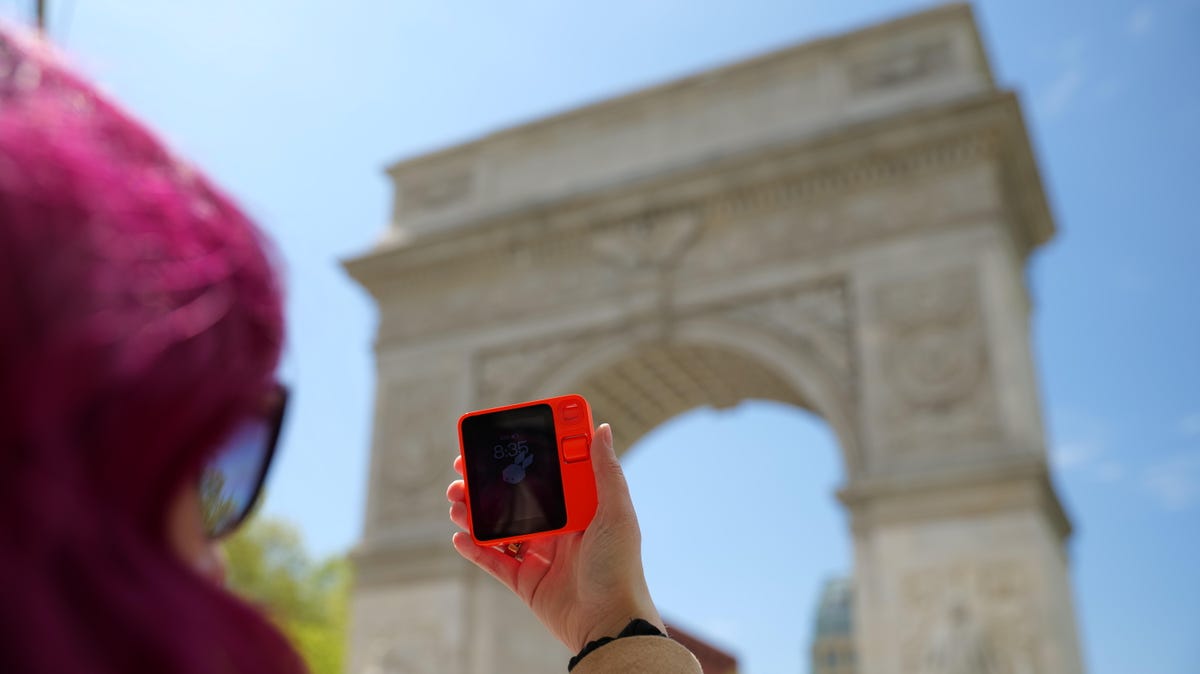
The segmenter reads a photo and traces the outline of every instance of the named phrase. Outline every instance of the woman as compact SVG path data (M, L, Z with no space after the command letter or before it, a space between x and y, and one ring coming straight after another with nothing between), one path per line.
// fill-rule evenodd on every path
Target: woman
M305 669L291 646L259 613L224 590L216 540L236 528L252 507L270 464L287 397L273 377L284 338L281 290L266 241L229 199L33 39L0 30L0 672L67 672L292 673ZM663 630L642 576L636 518L611 443L610 429L597 429L596 469L601 505L589 531L533 546L521 562L456 535L457 551L510 586L564 644L588 652L575 673L633 671L700 672L688 651L661 636L631 636L596 649L603 638ZM452 520L464 525L462 482L448 489Z

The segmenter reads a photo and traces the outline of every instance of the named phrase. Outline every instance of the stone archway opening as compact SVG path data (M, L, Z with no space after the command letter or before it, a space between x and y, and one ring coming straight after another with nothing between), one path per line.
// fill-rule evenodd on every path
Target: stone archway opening
M643 555L648 579L665 620L736 655L740 672L808 672L816 610L823 581L852 574L853 554L847 514L832 494L844 481L836 439L829 425L803 409L773 401L749 399L729 409L696 408L663 423L634 444L622 458L643 531ZM741 441L754 449L754 462L728 462L728 436L741 433Z
M597 367L573 388L592 403L596 417L612 423L617 448L628 448L651 430L675 416L697 407L729 408L749 398L780 401L811 410L812 406L779 372L753 358L729 349L707 345L653 343L638 348L628 355Z
M853 554L847 514L833 496L845 481L845 462L836 432L801 391L793 369L727 345L656 340L632 346L625 354L600 361L570 389L591 400L597 420L611 423L643 529L643 551L650 586L666 589L655 596L665 619L737 655L741 671L806 671L815 609L821 583L830 577L852 575Z

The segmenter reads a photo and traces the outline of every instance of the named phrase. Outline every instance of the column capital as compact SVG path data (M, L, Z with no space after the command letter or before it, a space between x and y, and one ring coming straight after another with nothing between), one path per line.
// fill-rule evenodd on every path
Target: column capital
M852 514L852 527L855 531L881 524L1033 508L1044 512L1057 535L1065 541L1072 533L1072 524L1057 495L1044 457L1030 453L988 457L967 463L935 468L924 467L920 472L900 472L856 478L837 491L837 497Z

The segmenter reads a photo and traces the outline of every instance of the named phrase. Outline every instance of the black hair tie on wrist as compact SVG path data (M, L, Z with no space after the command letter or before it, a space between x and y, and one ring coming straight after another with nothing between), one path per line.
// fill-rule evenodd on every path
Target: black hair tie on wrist
M666 636L661 630L651 623L643 619L633 619L616 637L604 637L590 642L574 657L569 660L568 673L588 654L604 645L617 639L633 636Z

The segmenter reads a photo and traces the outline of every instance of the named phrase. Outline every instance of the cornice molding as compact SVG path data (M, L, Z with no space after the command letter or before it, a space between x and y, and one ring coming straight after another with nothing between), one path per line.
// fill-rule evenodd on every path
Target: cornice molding
M754 209L791 207L801 203L867 191L876 186L948 170L976 161L994 162L1006 178L999 187L1016 206L1009 223L1016 247L1025 255L1052 236L1054 228L1014 94L1000 92L892 118L843 128L837 132L792 143L782 142L598 190L524 207L403 242L389 242L364 255L343 262L348 273L378 298L395 286L412 287L433 268L477 255L492 255L529 246L572 248L578 239L647 218L648 214L684 209L702 214L699 219L730 218Z
M860 477L838 490L837 497L852 513L854 529L872 529L884 524L970 516L991 512L1004 512L1019 509L1040 510L1045 514L1052 529L1063 541L1069 538L1073 530L1071 522L1053 487L1044 454L1029 452L1013 452L1003 456L991 456L960 463Z

